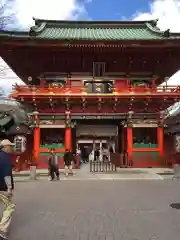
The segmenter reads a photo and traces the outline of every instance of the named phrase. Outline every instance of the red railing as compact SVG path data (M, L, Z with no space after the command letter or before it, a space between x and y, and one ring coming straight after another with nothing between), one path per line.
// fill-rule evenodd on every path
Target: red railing
M169 158L169 162L167 157L162 158L160 157L155 157L155 159L152 155L144 153L143 155L139 155L136 159L134 157L131 161L128 157L128 153L120 153L122 154L115 153L111 153L111 154L110 158L112 163L118 167L124 168L139 167L147 167L145 168L152 167L167 167L172 165L171 163L170 165L170 160Z
M49 95L60 95L69 96L69 95L73 96L80 95L86 95L84 96L91 95L97 95L101 94L108 95L107 93L89 93L84 86L82 87L78 86L60 87L53 86L51 87L33 86L21 85L15 86L13 86L13 90L16 91L9 95L12 97L25 96L30 96L34 95L38 96ZM128 95L144 95L148 94L153 95L171 95L175 96L180 95L180 86L162 86L154 87L144 86L140 86L127 85L127 86L122 88L118 87L116 87L112 88L112 94L119 95L119 96Z

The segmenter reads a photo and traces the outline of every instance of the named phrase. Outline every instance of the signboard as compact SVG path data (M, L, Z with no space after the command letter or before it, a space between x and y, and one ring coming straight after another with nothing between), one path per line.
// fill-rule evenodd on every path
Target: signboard
M151 124L146 123L142 124L132 124L132 127L137 128L156 128L159 126L156 124Z
M96 94L100 93L99 94L105 93L109 94L107 93L112 93L113 91L113 81L88 81L86 82L85 82L84 86L85 86L87 93L98 93Z
M65 123L64 120L41 120L40 123L40 128L63 128L65 127Z
M64 120L41 120L40 123L40 125L57 125L64 124Z

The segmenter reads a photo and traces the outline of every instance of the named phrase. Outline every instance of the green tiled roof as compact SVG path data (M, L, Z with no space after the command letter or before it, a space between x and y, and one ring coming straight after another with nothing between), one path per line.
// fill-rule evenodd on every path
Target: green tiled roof
M115 22L111 21L107 22L103 21L99 22L89 21L61 21L45 20L35 19L35 25L31 28L30 32L23 33L11 32L1 32L0 36L12 37L19 38L29 38L53 40L105 40L109 41L124 40L155 40L180 39L180 33L171 33L167 30L163 32L159 30L156 26L157 21L117 21Z

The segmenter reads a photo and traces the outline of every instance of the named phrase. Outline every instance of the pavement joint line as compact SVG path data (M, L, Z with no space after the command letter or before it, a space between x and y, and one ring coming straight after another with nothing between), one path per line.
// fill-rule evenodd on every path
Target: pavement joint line
M140 181L145 180L161 181L165 179L159 178L114 178L116 179L108 178L66 178L68 179L62 178L64 179L60 179L60 181L90 181L88 180L93 181L131 181L136 180ZM48 181L49 183L48 179L43 178L39 178L35 180L32 180L28 178L26 179L15 179L15 182L17 182L32 181L30 182L39 181ZM55 182L57 182L56 180Z
M157 176L160 180L164 180L164 177L160 176L161 175L156 174Z

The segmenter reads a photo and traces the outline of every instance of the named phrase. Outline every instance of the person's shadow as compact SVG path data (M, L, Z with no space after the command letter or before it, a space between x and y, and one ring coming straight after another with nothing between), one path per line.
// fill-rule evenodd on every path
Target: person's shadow
M173 203L169 205L171 206L170 207L177 210L180 210L180 203Z

